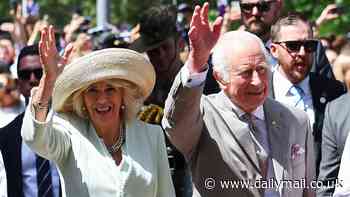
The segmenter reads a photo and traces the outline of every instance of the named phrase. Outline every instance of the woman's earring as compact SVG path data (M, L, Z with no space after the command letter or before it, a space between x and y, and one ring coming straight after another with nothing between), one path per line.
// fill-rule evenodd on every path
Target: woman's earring
M125 111L123 110L125 110L125 105L123 103L121 106L121 110Z

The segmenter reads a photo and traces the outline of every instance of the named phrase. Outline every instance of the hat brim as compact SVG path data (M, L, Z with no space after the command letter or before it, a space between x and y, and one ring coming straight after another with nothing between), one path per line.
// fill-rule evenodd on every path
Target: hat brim
M143 37L141 36L135 40L129 47L129 49L134 50L140 53L143 53L154 49L159 47L160 46L164 43L165 43L167 39L171 37L172 36L170 36L165 39L161 41L151 43L147 43Z
M155 72L151 63L141 54L128 49L116 48L110 48L96 51L75 60L71 64L67 65L56 81L53 93L53 107L55 111L64 112L72 110L70 107L72 103L72 95L77 91L84 87L96 82L109 79L121 79L129 82L135 85L139 90L143 99L147 98L153 89L155 82Z

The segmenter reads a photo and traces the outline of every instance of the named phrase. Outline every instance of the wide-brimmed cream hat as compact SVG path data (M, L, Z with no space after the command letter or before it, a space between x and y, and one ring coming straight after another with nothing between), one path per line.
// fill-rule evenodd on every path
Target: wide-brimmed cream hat
M57 79L54 87L52 100L53 104L53 108L55 111L62 112L71 111L72 97L73 93L89 85L102 80L111 79L121 79L129 82L135 85L139 90L142 95L143 99L147 98L153 89L155 82L155 72L151 63L146 59L144 55L132 50L119 48L111 48L96 51L82 57L76 59L71 63L67 65Z

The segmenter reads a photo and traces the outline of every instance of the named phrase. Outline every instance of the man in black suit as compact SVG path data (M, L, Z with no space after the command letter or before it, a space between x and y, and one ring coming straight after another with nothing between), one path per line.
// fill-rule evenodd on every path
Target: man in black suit
M328 104L325 111L325 116L323 128L322 133L322 157L320 167L320 171L319 175L318 180L323 182L324 187L317 188L317 196L323 197L327 197L332 196L336 185L343 180L337 180L341 159L343 152L346 140L350 130L350 109L348 106L350 102L350 94L348 93L333 101Z
M21 134L22 120L25 113L22 113L6 126L0 130L0 148L3 158L6 172L8 197L41 197L41 191L43 187L38 188L39 182L44 183L40 181L39 175L42 172L37 171L38 159L39 157L32 152L22 141ZM20 52L17 65L18 83L20 92L25 98L27 105L28 103L31 89L39 84L39 81L42 75L42 69L40 61L38 47L37 45L24 47ZM58 173L55 166L47 163L47 172L51 178L49 187L46 191L51 192L46 196L58 197L60 194L60 186Z
M264 42L266 47L270 49L271 37L270 30L272 26L280 17L281 13L283 10L283 5L285 0L263 1L257 0L240 0L241 16L241 22L244 26L246 31L250 32L258 36ZM331 66L325 54L325 50L320 41L317 45L317 49L312 56L313 60L311 70L311 72L319 74L328 78L335 79L334 75L332 71ZM323 16L318 18L318 25L320 25L324 22L330 19L326 13L324 15L322 12ZM324 18L326 16L329 18Z
M280 19L272 26L271 33L272 44L271 45L271 53L278 61L278 65L275 71L270 75L270 96L283 103L302 109L307 113L311 123L314 137L316 157L316 173L318 174L321 155L321 138L324 115L325 108L327 103L345 93L345 87L339 82L316 73L310 72L313 58L313 54L317 49L317 41L313 39L313 33L310 23L300 15L296 14L292 14Z

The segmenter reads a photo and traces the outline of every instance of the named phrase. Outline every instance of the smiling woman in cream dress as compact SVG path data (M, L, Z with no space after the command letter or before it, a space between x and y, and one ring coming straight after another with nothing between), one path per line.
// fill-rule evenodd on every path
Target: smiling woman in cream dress
M68 57L72 49L69 45L63 56L59 56L56 48L53 27L43 29L40 42L40 56L44 72L39 85L32 93L32 99L25 113L22 129L23 140L36 152L44 157L57 163L60 171L64 194L69 197L120 197L171 197L175 196L171 180L163 135L160 127L147 124L136 120L136 114L143 101L151 93L155 80L155 73L151 64L139 53L126 49L107 49L94 52L77 59L65 66Z

